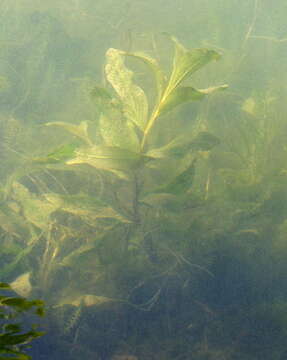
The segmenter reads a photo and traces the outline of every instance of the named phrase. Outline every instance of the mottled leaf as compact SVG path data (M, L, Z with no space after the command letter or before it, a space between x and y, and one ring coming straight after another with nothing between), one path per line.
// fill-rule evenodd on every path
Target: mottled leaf
M135 131L134 125L130 122L123 118L122 114L113 110L105 113L100 116L100 133L104 141L105 145L114 147L118 147L129 150L134 151L139 151L139 141Z
M127 69L124 63L124 52L111 48L107 52L107 63L105 68L107 79L111 84L120 98L122 102L124 115L128 121L134 123L139 129L144 130L147 119L148 109L148 105L145 93L140 87L133 82L133 73L131 70Z

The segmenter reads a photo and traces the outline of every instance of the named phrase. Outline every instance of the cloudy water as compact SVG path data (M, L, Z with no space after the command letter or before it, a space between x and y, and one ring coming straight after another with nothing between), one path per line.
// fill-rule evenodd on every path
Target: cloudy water
M0 5L0 311L1 322L0 347L1 359L28 359L27 354L36 360L284 360L287 356L286 336L287 332L287 101L287 3L282 0L156 0L105 0L1 0Z

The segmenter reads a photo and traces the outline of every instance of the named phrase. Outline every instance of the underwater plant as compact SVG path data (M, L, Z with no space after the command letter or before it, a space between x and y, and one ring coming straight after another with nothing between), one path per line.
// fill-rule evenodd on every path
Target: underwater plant
M199 122L196 115L184 130L180 129L181 119L177 115L177 109L182 105L202 100L210 95L226 89L227 85L198 89L185 82L207 64L220 58L220 54L213 50L202 48L187 50L176 38L171 37L175 50L170 74L166 73L156 59L142 52L127 52L113 48L107 51L105 71L107 86L94 86L91 95L97 117L94 122L82 121L78 124L61 121L50 122L41 127L48 132L59 135L59 144L46 155L30 157L2 184L0 211L3 220L0 226L0 235L5 242L7 255L2 257L4 262L0 275L12 283L14 289L19 295L43 298L53 311L48 327L58 326L60 338L76 344L86 330L89 314L97 314L100 324L106 308L113 315L116 309L127 308L145 313L160 304L161 297L178 276L181 284L189 283L191 272L200 272L212 276L205 266L209 260L193 247L192 263L189 258L192 245L185 233L191 225L191 209L204 201L194 191L197 171L207 155L220 143L220 139ZM202 217L205 211L200 208L194 216L194 231L198 230L196 217ZM145 79L138 77L137 66L144 71ZM171 295L170 306L176 300ZM99 333L104 328L99 326Z
M113 89L104 88L96 86L92 93L99 116L98 125L96 126L97 138L93 140L93 134L89 134L89 124L84 121L77 125L61 122L46 123L47 126L55 126L63 128L79 140L78 144L74 143L63 146L53 152L44 159L34 159L40 163L64 163L78 169L80 165L87 165L100 171L101 176L105 172L109 172L116 176L120 181L129 183L129 189L132 189L129 203L124 198L122 204L118 193L113 204L117 209L121 209L128 222L140 223L140 208L144 195L153 193L160 193L180 195L186 193L191 185L198 152L210 150L219 143L219 139L206 131L201 131L173 136L169 142L158 147L153 131L158 122L164 122L163 118L171 114L176 107L185 103L201 100L208 95L227 88L227 84L203 89L199 89L181 84L190 76L213 60L217 60L221 57L216 51L203 48L188 50L175 38L171 37L175 47L172 71L169 77L164 73L157 60L144 53L138 52L132 53L111 48L106 52L107 62L105 67L106 79ZM153 75L156 86L155 95L151 89L151 94L147 93L138 85L134 81L134 72L127 68L125 62L126 57L133 58L147 65ZM170 182L158 185L155 189L144 189L145 175L143 171L151 168L161 172L161 162L175 159L177 163L176 176L167 175ZM157 100L152 101L151 96Z
M9 199L9 206L5 208L6 213L14 213L16 218L23 219L27 227L16 231L8 229L10 239L26 231L27 245L3 271L2 275L16 274L16 268L34 269L31 279L24 278L29 289L31 281L36 292L56 303L81 303L80 297L90 295L81 281L81 289L76 281L66 289L58 290L56 273L72 278L78 274L87 278L87 287L91 288L93 283L101 280L115 266L126 271L140 262L144 268L145 261L156 262L157 258L154 241L148 234L152 234L160 207L165 206L174 215L182 206L193 183L201 152L209 152L221 141L205 128L198 128L194 123L188 132L171 135L165 130L174 120L175 109L183 104L201 100L211 94L226 89L227 84L201 89L185 84L186 80L210 62L220 58L220 53L204 48L188 50L176 38L171 36L175 49L171 72L168 76L155 58L141 52L127 52L112 48L107 51L105 73L109 87L95 86L91 94L99 117L97 123L91 124L84 120L77 124L59 121L46 123L47 129L59 128L73 137L71 141L60 145L46 156L34 158L9 179L9 193L4 195ZM146 84L138 85L134 80L137 74L126 66L126 59L142 62L151 72L155 86L144 90ZM63 181L75 179L74 191L79 188L78 193L72 193L57 178L60 173L66 174ZM49 172L55 181L54 191L47 186L44 178ZM41 251L39 264L33 263L32 253ZM90 188L81 187L87 176L91 182ZM166 256L174 256L172 251L167 250ZM51 288L61 292L53 291L51 296Z
M44 316L44 303L40 300L28 300L22 297L16 297L11 295L12 289L10 285L6 283L0 283L0 288L2 293L0 296L0 321L1 325L0 340L0 359L3 360L9 359L22 360L28 360L32 357L26 354L26 350L30 347L29 343L35 339L44 335L44 332L37 330L36 325L32 325L32 329L25 329L24 323L18 320L19 316L25 314L33 309L36 315L40 316Z

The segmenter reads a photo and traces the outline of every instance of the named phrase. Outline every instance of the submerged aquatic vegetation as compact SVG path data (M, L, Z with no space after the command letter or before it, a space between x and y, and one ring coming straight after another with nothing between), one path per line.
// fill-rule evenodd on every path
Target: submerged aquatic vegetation
M46 128L63 130L69 140L43 156L35 157L27 162L29 166L10 180L8 199L18 205L8 210L23 220L27 228L7 231L14 241L26 231L26 242L16 258L2 270L2 276L16 277L17 268L25 270L14 282L16 291L40 294L51 304L57 306L77 294L78 303L84 306L95 305L99 299L120 299L124 303L132 305L128 294L139 280L135 274L142 273L146 263L151 268L165 263L169 275L167 259L175 259L175 268L182 262L173 250L164 247L158 251L158 262L152 263L144 250L145 233L151 231L149 221L158 211L158 207L144 201L146 196L168 194L181 199L186 196L194 181L197 165L200 160L199 152L211 151L221 141L206 130L183 134L177 134L164 145L158 143L154 134L158 132L157 122L162 123L182 104L200 100L215 92L226 89L227 84L200 90L182 83L211 61L220 59L220 55L215 50L203 49L187 50L176 38L171 37L175 50L170 76L166 75L157 60L141 52L132 53L110 48L106 54L107 62L105 68L106 77L112 89L95 86L91 95L99 114L95 137L92 124L85 121L76 124L60 121L45 124ZM157 102L150 101L150 94L135 82L135 73L126 66L127 58L143 62L154 79ZM117 278L123 277L122 281L127 282L125 290L114 285L110 288L104 284L107 277ZM72 193L65 188L70 173L74 175L76 192ZM92 179L91 191L80 187L87 176ZM168 174L165 181L154 181L153 176L155 172ZM60 288L58 274L74 281ZM181 162L175 174L169 169L174 160ZM53 191L45 178L47 173L56 182ZM36 252L41 260L30 268L30 262ZM88 290L97 283L102 293ZM64 180L62 184L57 178L61 172ZM157 301L157 296L152 297L151 305ZM152 247L161 247L153 241ZM174 211L171 206L171 217Z
M44 332L37 330L36 325L33 325L31 329L27 329L24 323L19 322L18 318L31 310L34 310L35 314L39 316L44 316L44 303L40 300L28 300L23 297L16 297L11 294L12 289L10 285L6 283L0 283L1 294L0 307L1 328L0 337L0 358L3 360L9 359L22 360L28 360L32 357L26 354L30 342L44 335Z
M221 50L227 63L216 64L209 66L210 72L200 77L197 72L221 57L216 46L188 50L174 37L169 37L175 50L169 72L165 63L167 55L158 54L155 48L149 53L132 51L136 46L127 46L128 51L112 48L107 51L104 69L105 86L96 86L93 80L79 74L68 83L80 88L71 90L81 94L75 102L62 97L54 112L46 95L59 71L59 63L52 54L40 86L34 88L37 76L46 65L51 41L41 31L44 19L48 27L53 18L44 14L34 14L33 21L39 25L41 45L27 48L29 62L21 89L25 87L25 79L31 79L13 116L0 119L1 157L2 161L0 203L1 277L8 280L19 295L42 296L51 307L51 320L48 326L59 334L53 345L62 349L73 359L80 354L105 359L121 353L134 354L140 358L188 359L192 357L218 359L249 358L247 349L256 335L245 318L251 314L253 319L260 318L263 313L255 308L262 297L271 303L265 308L273 308L271 288L281 297L286 297L285 290L278 285L286 273L285 258L285 153L285 115L277 113L280 106L285 111L279 89L253 89L254 83L239 90L236 81L238 68L247 52L254 22L244 37L242 53L229 55L229 47ZM47 123L30 130L29 146L18 142L24 127L35 120ZM220 93L227 85L209 86L210 79L221 77L232 84L232 92ZM36 112L45 103L50 110L42 117ZM217 46L220 39L221 30L216 28L214 38ZM16 114L31 112L18 122ZM32 98L37 105L32 110L28 108ZM216 4L207 4L211 13L215 8ZM63 90L60 79L55 85ZM286 308L282 306L278 311L279 316ZM197 88L202 81L207 88ZM281 340L285 325L282 319ZM14 86L12 82L2 96ZM63 71L63 79L71 72ZM91 95L87 102L86 93Z

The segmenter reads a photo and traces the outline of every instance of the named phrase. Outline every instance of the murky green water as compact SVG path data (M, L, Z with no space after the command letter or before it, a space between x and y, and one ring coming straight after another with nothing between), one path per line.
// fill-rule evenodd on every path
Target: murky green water
M36 360L159 360L284 360L287 355L287 288L285 284L287 251L287 124L286 120L287 78L287 6L284 1L250 0L240 1L230 0L116 1L64 0L60 1L2 0L0 7L0 280L11 284L16 296L45 300L46 317L36 318L26 313L20 321L27 327L36 321L47 334L32 342L29 354Z

